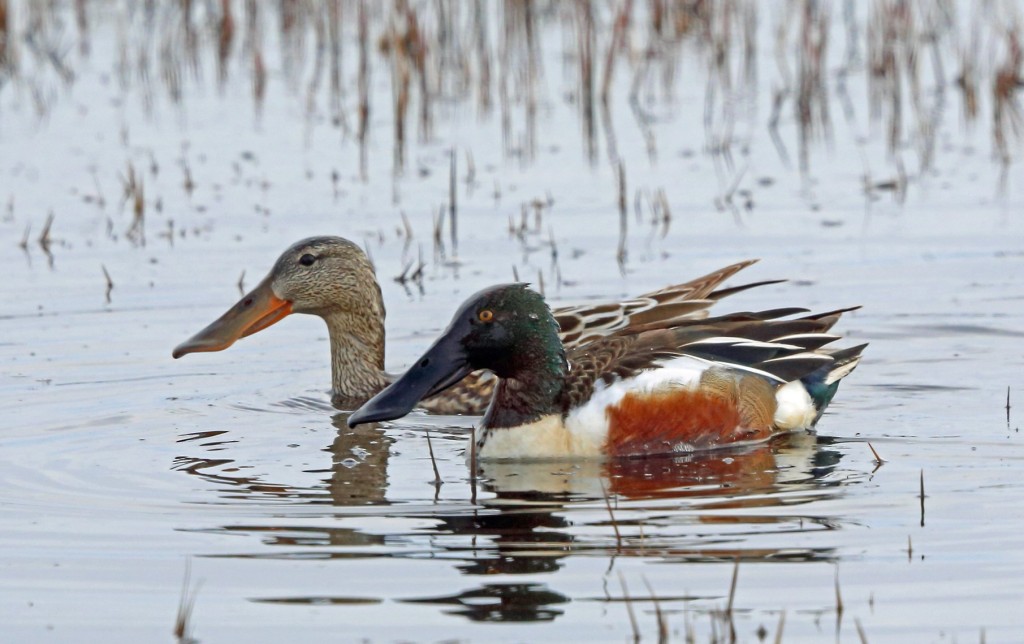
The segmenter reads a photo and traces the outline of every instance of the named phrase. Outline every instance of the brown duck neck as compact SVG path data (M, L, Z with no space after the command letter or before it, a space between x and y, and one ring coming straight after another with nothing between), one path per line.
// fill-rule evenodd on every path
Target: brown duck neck
M367 311L361 314L348 311L332 311L322 316L328 327L331 348L332 404L340 409L353 410L361 405L387 385L389 381L384 371L384 327L380 314L375 311Z

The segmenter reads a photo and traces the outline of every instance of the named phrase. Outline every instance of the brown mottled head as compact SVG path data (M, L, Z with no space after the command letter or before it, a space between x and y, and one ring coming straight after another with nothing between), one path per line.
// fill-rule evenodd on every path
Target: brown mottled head
M238 339L265 329L291 313L305 313L327 318L339 314L365 320L366 324L382 326L385 311L381 294L371 263L363 251L352 242L340 237L323 236L305 239L293 245L278 258L269 274L254 288L218 319L175 349L172 355L177 358L193 352L218 351L228 348Z
M268 277L272 280L271 287L277 296L292 303L293 312L323 315L334 310L359 311L370 309L383 320L384 314L383 302L372 265L363 250L349 240L340 237L322 236L299 241L283 253L277 260Z

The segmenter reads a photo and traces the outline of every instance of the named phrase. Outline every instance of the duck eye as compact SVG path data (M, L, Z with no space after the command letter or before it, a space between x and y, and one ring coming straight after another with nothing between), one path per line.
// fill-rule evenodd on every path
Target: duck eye
M304 266L310 266L315 263L317 257L311 254L307 253L299 258L299 263Z
M494 314L492 310L488 309L483 309L478 314L478 319L482 322L487 323L492 322L494 318Z

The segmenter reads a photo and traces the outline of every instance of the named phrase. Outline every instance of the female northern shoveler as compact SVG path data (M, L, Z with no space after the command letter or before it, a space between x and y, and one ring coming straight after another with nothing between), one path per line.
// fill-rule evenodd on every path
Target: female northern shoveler
M559 340L559 323L539 295L520 283L487 288L465 301L444 333L413 367L348 418L349 426L405 416L423 397L439 393L476 369L490 369L499 379L476 439L478 459L520 459L649 455L703 449L768 438L776 432L811 429L835 394L839 381L854 369L866 344L836 351L820 348L839 337L826 333L847 309L795 318L789 317L807 310L788 308L694 320L665 320L627 325L604 337L567 350Z
M259 332L292 313L314 314L324 319L328 328L331 349L332 403L340 409L354 410L395 379L384 371L385 308L372 264L364 252L351 241L338 237L313 237L294 244L280 256L267 276L251 291L214 322L172 351L175 359L190 353L225 350L240 338ZM706 317L708 307L723 297L748 288L774 282L762 282L731 288L714 290L726 279L754 261L739 262L691 281L652 292L629 301L565 308L555 311L559 336L568 349L624 329ZM494 386L494 377L482 372L470 376L446 392L422 403L429 412L448 414L480 414L485 410Z

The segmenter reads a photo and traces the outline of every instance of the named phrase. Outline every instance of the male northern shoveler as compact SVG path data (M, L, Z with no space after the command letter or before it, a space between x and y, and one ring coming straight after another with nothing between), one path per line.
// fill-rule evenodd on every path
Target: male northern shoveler
M559 323L540 295L521 284L493 286L472 296L458 310L448 328L412 368L349 417L348 425L393 419L407 414L423 397L439 393L476 369L488 369L499 379L477 436L477 457L483 459L522 459L651 455L703 449L768 438L776 432L811 429L835 394L840 380L854 369L866 344L834 351L820 348L839 337L827 333L846 309L793 318L807 310L792 308L733 314L700 320L661 320L627 325L606 336L568 349L559 341Z
M319 315L326 322L330 340L333 404L340 409L352 410L386 387L395 377L384 371L385 307L371 261L359 247L345 238L325 236L301 240L286 250L263 280L218 319L173 350L175 359L190 353L225 350L239 339L267 328L292 313ZM707 317L707 308L723 297L771 281L715 290L725 279L755 262L747 261L730 265L702 277L622 302L564 308L555 311L561 341L570 349L623 329ZM427 411L446 414L481 414L487 407L495 381L490 373L478 372L442 394L422 402Z

